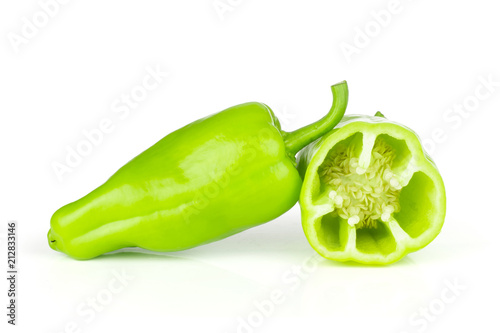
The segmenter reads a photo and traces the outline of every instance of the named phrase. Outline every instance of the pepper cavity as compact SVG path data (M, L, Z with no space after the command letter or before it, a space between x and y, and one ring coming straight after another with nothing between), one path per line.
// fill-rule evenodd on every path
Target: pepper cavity
M395 150L381 138L377 138L372 150L368 168L360 167L357 140L353 140L349 143L343 142L336 145L329 153L319 170L320 180L331 188L328 196L336 209L332 212L348 222L348 224L357 228L376 228L378 221L388 222L394 212L400 212L399 197L402 187L392 169L392 165L395 157Z

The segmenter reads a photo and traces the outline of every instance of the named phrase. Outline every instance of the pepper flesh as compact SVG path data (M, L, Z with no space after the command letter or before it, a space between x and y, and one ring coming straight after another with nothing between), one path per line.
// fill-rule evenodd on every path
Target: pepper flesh
M443 181L433 161L425 152L416 134L407 127L388 121L379 113L374 117L353 115L345 116L336 128L301 151L297 158L299 171L304 180L300 198L303 229L312 247L325 258L341 261L353 261L369 264L387 264L397 261L409 253L425 247L438 235L444 222L446 201Z
M301 148L330 130L342 119L347 105L347 85L345 81L331 87L334 98L330 112L321 120L293 132L286 132L281 129L278 119L268 107L261 103L249 103L238 105L192 123L168 135L125 165L102 185L82 198L57 210L52 217L48 238L50 247L77 259L89 259L105 253L127 247L138 247L155 251L178 251L217 240L274 219L289 210L298 200L302 181L295 166L295 155Z

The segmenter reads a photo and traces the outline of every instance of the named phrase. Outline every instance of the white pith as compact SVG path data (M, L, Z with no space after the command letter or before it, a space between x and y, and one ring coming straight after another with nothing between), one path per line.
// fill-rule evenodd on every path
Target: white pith
M373 144L371 156L367 156L365 149L358 158L355 153L353 145L339 144L331 151L318 171L321 181L328 185L331 189L328 195L334 208L334 212L347 222L351 226L358 228L376 228L378 220L389 222L392 218L392 214L400 210L399 199L400 192L403 187L391 168L396 154L393 148L380 138L377 138Z

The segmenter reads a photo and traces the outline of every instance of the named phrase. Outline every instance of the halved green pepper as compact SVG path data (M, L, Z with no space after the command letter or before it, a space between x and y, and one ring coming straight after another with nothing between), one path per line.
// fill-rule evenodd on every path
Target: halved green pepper
M101 186L82 198L59 209L52 216L48 239L50 247L78 259L89 259L105 253L126 247L137 247L157 251L178 251L217 240L274 219L289 210L298 200L302 182L295 165L295 154L306 145L330 130L342 119L347 105L347 84L342 82L331 87L334 98L330 112L319 121L290 133L282 130L278 120L269 107L260 103L249 103L238 105L194 122L168 135L125 165Z
M335 129L302 150L298 156L298 169L304 180L300 198L303 229L312 247L325 258L341 261L352 261L369 264L387 264L397 261L409 253L425 247L438 235L444 222L446 201L443 181L432 159L426 154L418 137L411 129L386 119L380 112L374 117L353 115L345 116Z

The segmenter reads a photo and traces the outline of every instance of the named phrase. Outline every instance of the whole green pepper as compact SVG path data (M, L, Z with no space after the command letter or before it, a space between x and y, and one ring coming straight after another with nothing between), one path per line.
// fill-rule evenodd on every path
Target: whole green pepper
M348 89L345 81L332 86L333 104L329 113L317 122L292 132L282 131L278 120L270 108L263 104L254 102L238 105L194 122L168 135L126 164L102 185L82 198L57 210L52 217L48 238L50 247L77 259L89 259L111 251L127 247L138 247L155 251L176 251L190 248L220 239L274 219L289 210L298 201L302 180L295 166L295 154L303 147L330 130L341 120L347 105Z
M370 264L385 264L397 261L408 253L423 248L438 235L444 222L446 206L445 188L441 177L433 161L425 152L417 135L407 127L387 120L379 111L375 117L351 115L345 116L335 129L302 150L298 157L298 169L304 180L300 198L303 229L312 247L325 258L341 261L353 261Z

